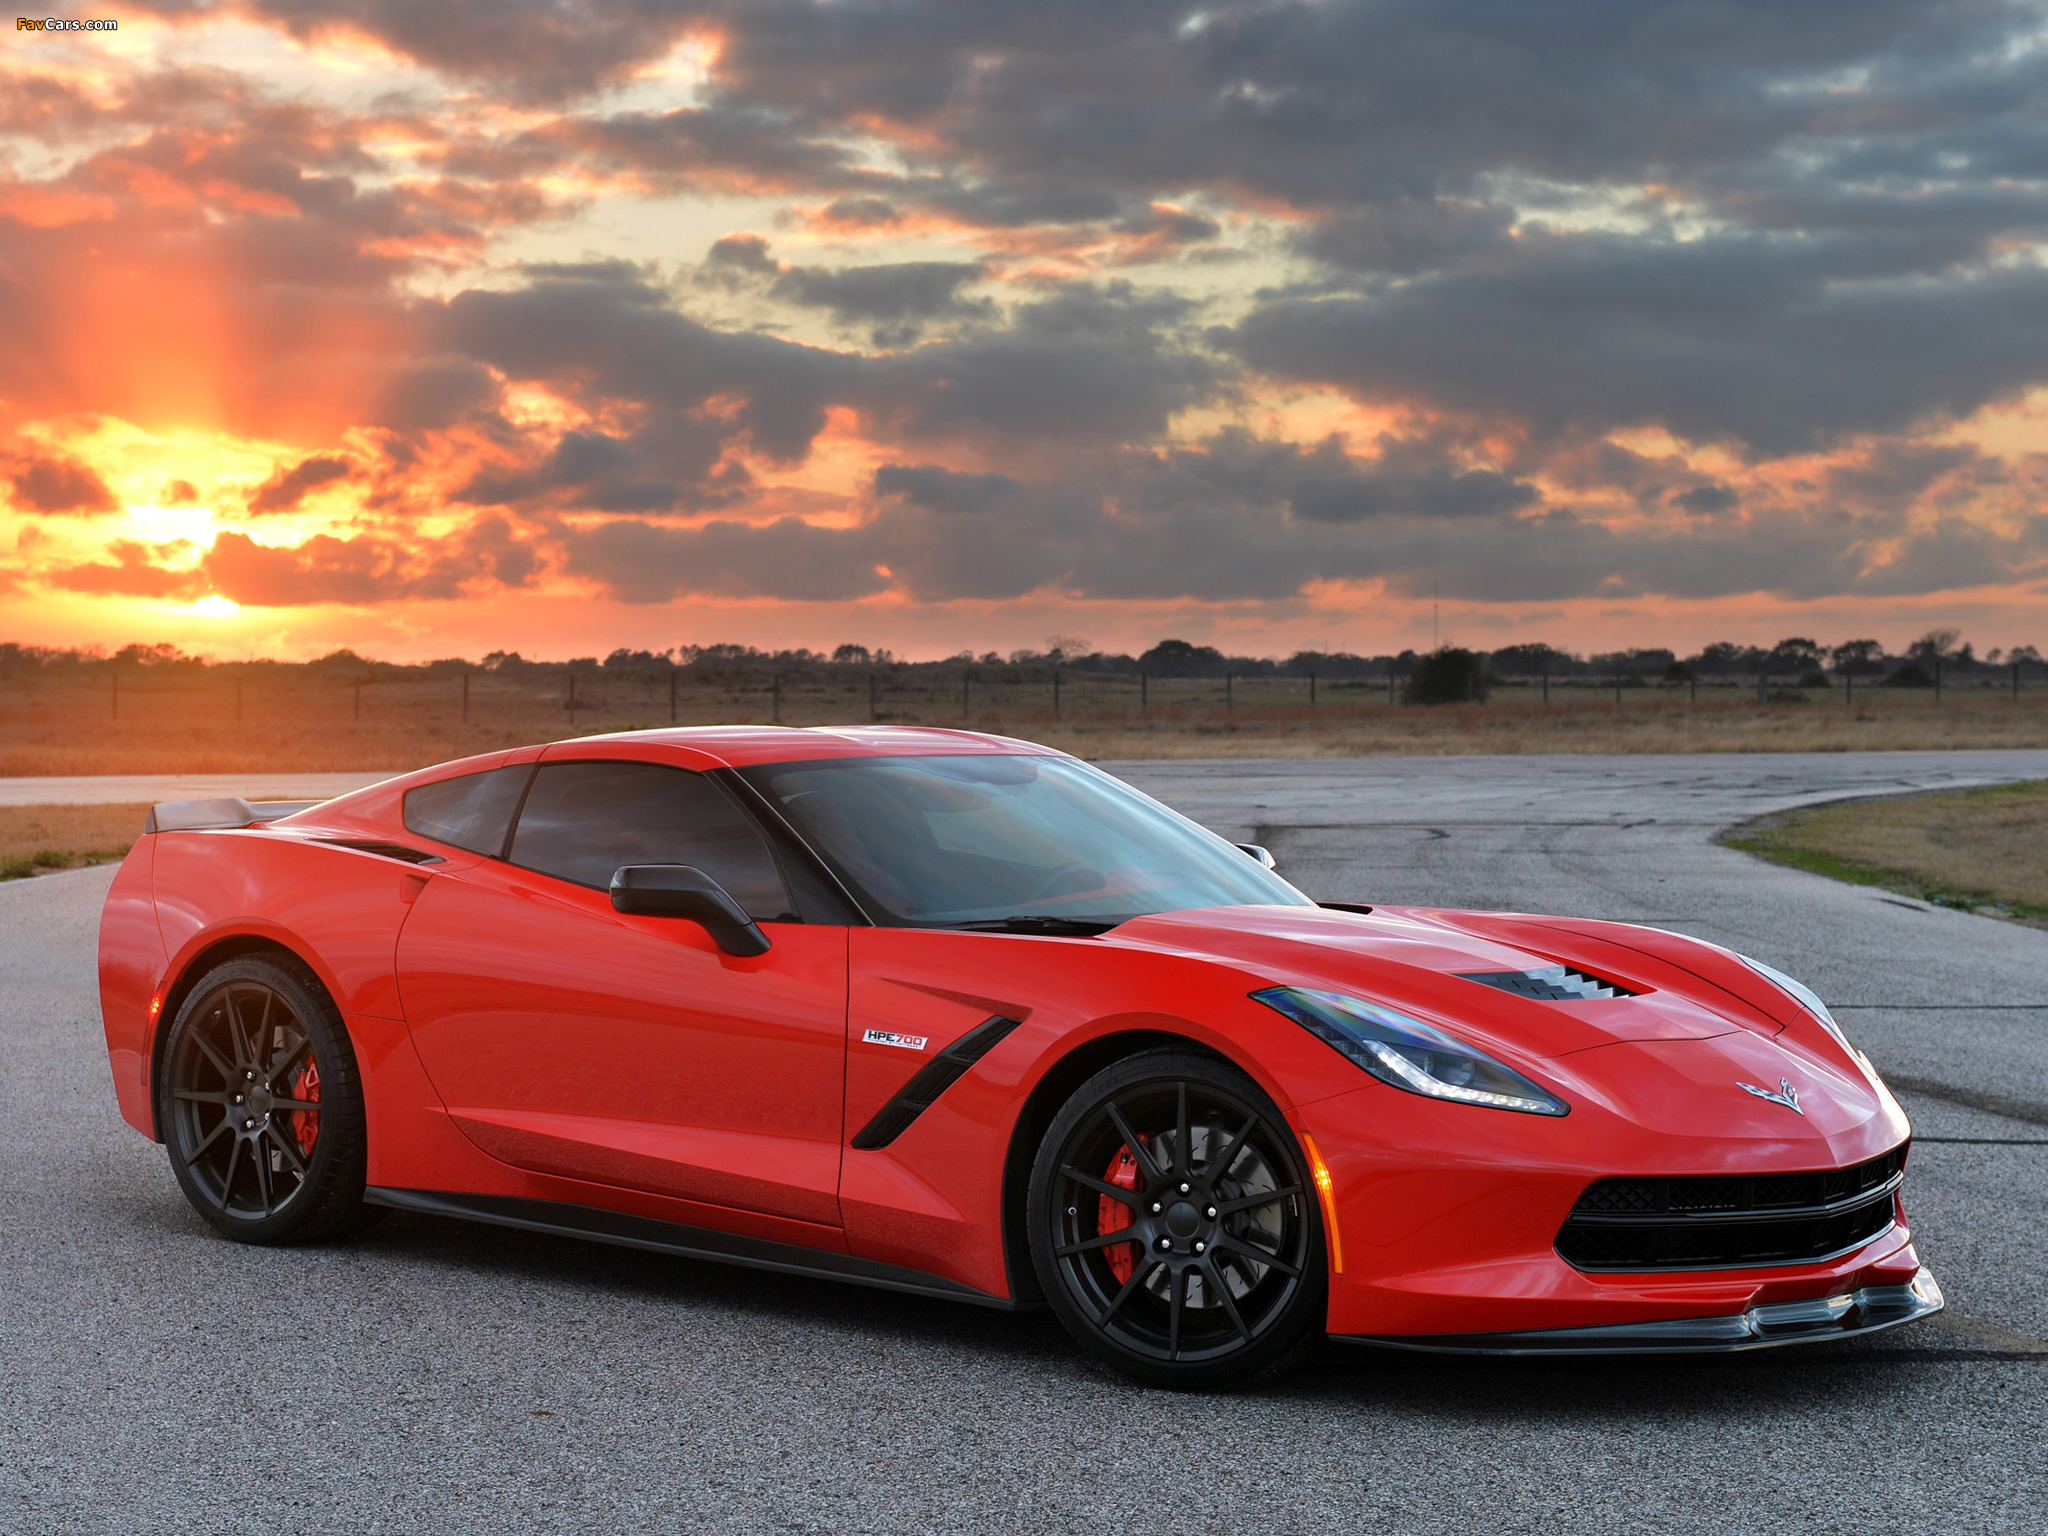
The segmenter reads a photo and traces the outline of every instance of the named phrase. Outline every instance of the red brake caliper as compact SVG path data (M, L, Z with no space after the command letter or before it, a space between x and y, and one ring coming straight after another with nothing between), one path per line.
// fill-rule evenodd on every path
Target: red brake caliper
M1129 1206L1107 1195L1098 1196L1098 1231L1104 1233L1120 1230L1132 1224L1135 1215ZM1127 1190L1136 1190L1138 1178L1138 1164L1129 1146L1120 1148L1105 1174L1107 1181ZM1104 1249L1104 1255L1119 1283L1127 1283L1133 1271L1136 1257L1133 1244L1117 1244Z
M295 1111L294 1134L301 1157L310 1157L318 1137L319 1115L316 1111ZM292 1080L292 1097L303 1102L318 1102L321 1096L316 1063L309 1057Z

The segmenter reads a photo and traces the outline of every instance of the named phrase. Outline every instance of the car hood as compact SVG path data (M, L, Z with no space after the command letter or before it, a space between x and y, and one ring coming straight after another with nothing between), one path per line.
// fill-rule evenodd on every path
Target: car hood
M1548 1058L1619 1043L1702 1040L1741 1031L1767 1038L1778 1036L1784 1023L1691 970L1604 936L1574 934L1568 926L1542 927L1501 914L1501 926L1516 928L1514 941L1484 931L1486 914L1441 915L1410 909L1341 910L1285 907L1234 907L1155 915L1129 920L1108 934L1110 941L1222 963L1243 972L1248 990L1277 984L1326 989L1358 995L1444 1025L1477 1044L1492 1044L1513 1053ZM1617 986L1628 995L1547 1001L1470 978L1536 971L1559 966Z

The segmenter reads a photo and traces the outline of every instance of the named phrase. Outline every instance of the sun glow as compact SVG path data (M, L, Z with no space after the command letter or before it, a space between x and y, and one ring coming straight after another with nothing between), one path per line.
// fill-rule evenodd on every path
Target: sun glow
M193 613L210 618L224 618L233 616L241 611L241 604L221 594L209 594L195 601L191 606Z

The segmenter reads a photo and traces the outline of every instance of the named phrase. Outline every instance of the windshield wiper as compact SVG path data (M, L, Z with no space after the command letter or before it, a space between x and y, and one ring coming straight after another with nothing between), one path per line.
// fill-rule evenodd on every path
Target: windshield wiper
M1116 927L1121 919L1114 921L1091 920L1049 915L1012 915L1004 917L947 923L940 926L955 930L985 932L997 932L1054 936L1094 936Z

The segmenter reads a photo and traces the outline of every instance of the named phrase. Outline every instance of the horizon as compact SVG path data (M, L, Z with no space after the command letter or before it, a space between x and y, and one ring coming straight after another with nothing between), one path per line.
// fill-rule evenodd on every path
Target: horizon
M2035 0L1983 12L1916 0L1567 3L1542 17L1492 1L1074 8L1047 21L1019 6L388 6L143 1L111 31L17 31L0 79L0 631L60 649L145 633L194 652L311 658L345 646L405 661L520 647L573 657L694 633L770 650L858 643L920 658L1041 647L1060 634L1133 655L1161 634L1251 657L1551 643L1589 654L1654 640L1684 655L1734 635L1914 636L1953 627L2000 649L2048 642L2048 185L2038 175L2048 16Z

